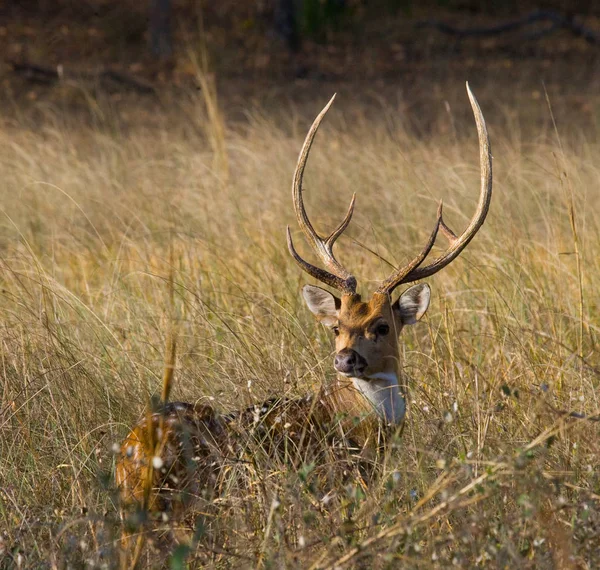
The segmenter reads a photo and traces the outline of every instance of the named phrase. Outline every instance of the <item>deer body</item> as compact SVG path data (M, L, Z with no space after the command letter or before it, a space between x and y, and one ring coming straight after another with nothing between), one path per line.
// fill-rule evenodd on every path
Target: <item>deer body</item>
M169 498L177 505L185 504L184 496L211 495L219 492L219 477L230 465L243 458L245 446L250 438L274 452L290 443L300 456L319 442L333 443L343 441L352 456L365 457L382 443L381 435L400 426L405 418L406 405L398 339L403 328L417 322L427 310L430 298L429 286L422 283L412 286L393 301L392 294L397 287L432 275L453 261L473 238L485 219L491 199L492 179L489 140L481 111L467 84L467 89L477 124L480 145L481 189L477 210L466 230L458 236L444 223L440 204L435 225L427 243L417 256L386 279L367 302L356 293L357 281L334 257L333 245L351 221L355 200L354 195L344 221L326 238L319 236L313 228L305 211L302 195L302 178L310 149L319 126L333 99L316 118L304 142L293 179L293 201L299 225L326 269L319 268L302 259L295 250L289 228L287 234L289 251L300 267L319 281L341 292L341 297L319 287L307 285L301 290L307 306L321 323L332 330L335 336L334 366L339 377L332 385L318 389L304 398L290 399L275 399L239 412L221 415L209 406L173 403L141 420L123 442L116 468L116 480L124 502L162 509ZM440 230L448 240L450 245L441 256L424 265Z

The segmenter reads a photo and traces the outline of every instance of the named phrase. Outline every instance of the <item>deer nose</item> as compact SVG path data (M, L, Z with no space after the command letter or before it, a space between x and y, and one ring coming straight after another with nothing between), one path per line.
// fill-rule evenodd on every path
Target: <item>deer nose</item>
M362 356L352 349L343 349L335 355L334 362L334 366L338 372L346 375L361 376L367 366L367 362Z

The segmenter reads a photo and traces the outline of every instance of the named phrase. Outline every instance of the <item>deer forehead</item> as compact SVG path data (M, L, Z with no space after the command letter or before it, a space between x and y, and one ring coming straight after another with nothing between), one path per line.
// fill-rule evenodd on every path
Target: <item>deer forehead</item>
M363 330L379 319L384 319L389 321L393 318L393 314L388 296L375 294L368 302L362 302L360 295L346 295L342 296L338 319L340 323L346 328L353 330L359 331Z

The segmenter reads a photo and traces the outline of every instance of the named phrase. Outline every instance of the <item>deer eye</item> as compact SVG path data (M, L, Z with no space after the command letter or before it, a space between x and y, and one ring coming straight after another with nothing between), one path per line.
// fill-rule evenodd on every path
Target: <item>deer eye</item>
M378 326L376 330L376 334L379 336L386 336L389 332L390 329L388 324L384 323L383 323Z
M333 326L332 329L333 332L336 337L339 335L339 327L337 326Z

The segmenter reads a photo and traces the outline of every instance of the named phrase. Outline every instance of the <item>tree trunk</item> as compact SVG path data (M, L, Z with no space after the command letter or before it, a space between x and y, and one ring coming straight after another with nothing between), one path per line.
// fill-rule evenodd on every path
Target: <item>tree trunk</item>
M152 54L160 58L172 56L171 14L172 7L171 0L150 0L151 4L150 9L150 47Z
M299 30L298 15L298 5L303 0L277 0L275 8L275 31L284 39L289 50L295 53L300 49L301 43L301 39Z

